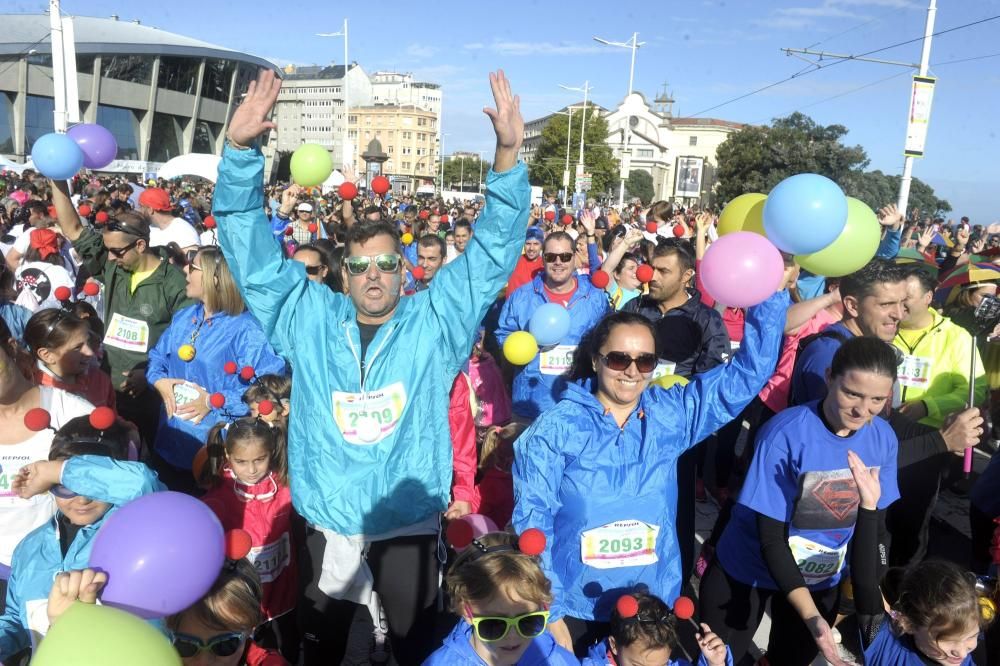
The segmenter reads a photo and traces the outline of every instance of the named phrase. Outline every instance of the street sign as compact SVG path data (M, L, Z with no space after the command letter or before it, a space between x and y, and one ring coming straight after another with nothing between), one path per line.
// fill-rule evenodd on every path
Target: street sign
M580 191L583 192L588 191L592 188L593 178L592 174L585 173L577 176L576 179L576 191Z

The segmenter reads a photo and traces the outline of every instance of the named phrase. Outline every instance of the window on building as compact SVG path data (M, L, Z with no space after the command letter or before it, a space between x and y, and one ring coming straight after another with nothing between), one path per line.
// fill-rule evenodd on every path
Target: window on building
M135 113L130 109L105 105L99 105L97 111L97 124L106 128L113 134L118 145L118 159L126 159L135 160L139 159L139 122ZM214 153L214 149L210 151Z
M418 126L426 126L427 124L427 120L428 119L420 117L422 118L418 118Z
M387 153L389 154L393 154L394 150L394 146L390 145L388 146L387 147Z
M54 123L53 119L54 105L54 98L32 95L28 95L27 99L25 123L26 127L26 150L30 151L31 147L40 136L54 131Z
M14 126L14 118L13 105L9 94L0 92L0 153L12 154L15 152L14 148L12 130Z
M401 168L405 171L409 170L412 164L408 161L403 161L401 164Z
M183 120L175 115L157 112L154 117L150 139L149 161L164 162L183 153Z
M358 131L356 130L349 130L348 135L350 139L357 139L358 135Z
M356 124L357 124L358 120L356 115L350 115L349 118L349 123Z
M196 125L193 140L192 152L214 154L215 152L215 141L219 131L221 131L221 125L219 125L205 121L199 121Z
M52 67L52 58L51 53L31 53L25 58L28 64L48 67Z
M77 72L83 74L93 74L96 56L91 54L78 54L76 59L77 61Z
M654 155L653 149L645 149L641 148L637 150L637 157L640 158L652 159Z
M202 84L201 95L206 98L222 102L227 102L235 65L233 61L226 60L208 59L205 63L205 72Z
M194 94L197 80L200 61L192 58L178 57L169 57L163 56L161 60L158 78L158 87L188 94Z
M698 143L698 137L696 136L690 136L689 139L689 146L696 146Z
M401 134L401 138L405 140L411 139L412 137L412 132L406 131L402 131Z
M154 60L153 56L133 55L111 55L102 57L102 75L107 78L123 81L147 85L151 82L152 70Z

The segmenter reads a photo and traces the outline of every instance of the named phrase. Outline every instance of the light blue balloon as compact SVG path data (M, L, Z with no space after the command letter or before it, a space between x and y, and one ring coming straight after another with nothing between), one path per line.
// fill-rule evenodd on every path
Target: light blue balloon
M568 310L563 306L557 303L545 303L534 312L529 321L528 329L540 347L560 344L569 332L571 322Z
M82 168L84 160L84 153L74 140L65 134L55 133L49 133L38 138L31 149L31 158L36 168L45 176L54 180L63 180L71 178Z
M836 182L817 174L799 174L785 179L771 190L764 205L763 217L766 236L778 249L791 254L808 254L817 252L836 240L845 227L848 209L846 196Z

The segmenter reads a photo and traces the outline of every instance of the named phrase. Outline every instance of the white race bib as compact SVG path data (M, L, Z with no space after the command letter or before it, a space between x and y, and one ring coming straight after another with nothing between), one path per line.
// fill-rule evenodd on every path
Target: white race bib
M581 534L581 558L584 564L601 569L648 565L659 561L655 550L659 527L634 520L622 520L585 531Z
M672 375L675 373L676 363L664 360L665 359L659 359L657 365L654 369L651 377L651 381L667 375Z
M929 386L932 363L932 359L928 357L920 357L904 354L897 370L897 374L899 382L902 386L909 388L918 388L925 389Z
M799 536L793 536L788 539L790 549L798 567L807 585L813 585L824 581L837 574L843 567L845 561L847 549L846 545L837 549L832 549Z
M572 366L577 345L558 345L550 349L539 353L539 368L541 373L547 375L563 375L567 373Z
M354 393L334 391L332 398L334 420L346 441L351 444L366 446L374 444L389 436L397 426L407 402L407 394L402 382L396 382L384 388L364 393Z
M173 385L173 394L176 408L192 402L199 397L199 393L196 388L185 382ZM178 416L185 419L191 418L195 415L184 417Z
M247 556L248 560L253 564L259 575L262 583L273 582L290 563L290 542L289 535L286 531L277 541L258 547L251 548Z
M115 312L107 326L107 331L104 340L104 345L141 353L146 353L148 349L149 337L149 325L144 321L123 316Z

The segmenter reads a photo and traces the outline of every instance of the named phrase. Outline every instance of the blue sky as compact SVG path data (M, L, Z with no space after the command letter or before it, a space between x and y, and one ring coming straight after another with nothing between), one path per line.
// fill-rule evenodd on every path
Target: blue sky
M597 102L607 107L617 104L627 91L629 52L593 42L592 35L625 42L635 30L646 44L638 53L634 88L652 98L668 82L680 115L691 115L801 71L807 64L780 52L780 47L810 47L841 53L861 53L923 35L927 0L692 0L688 2L661 2L576 0L571 3L512 0L504 2L382 2L349 3L312 0L224 2L176 0L166 3L139 3L122 0L63 0L64 12L98 16L114 15L277 60L301 64L342 62L343 42L313 34L338 31L345 16L350 20L350 56L370 72L380 68L406 71L444 86L444 152L492 150L492 133L480 109L491 100L486 73L503 66L521 97L525 119L542 115L580 98L556 85L580 86L589 78ZM939 63L1000 53L1000 19L934 38L931 73L939 77L925 156L913 171L953 203L956 215L969 214L976 223L1000 220L997 184L1000 180L998 123L1000 103L1000 56L933 67ZM756 124L800 109L822 124L841 123L851 129L846 141L864 146L874 168L900 174L911 71L900 67L851 62L810 74L700 115ZM939 0L936 32L1000 14L1000 0ZM919 41L872 57L919 62ZM13 11L38 12L48 4L42 0L13 0Z

